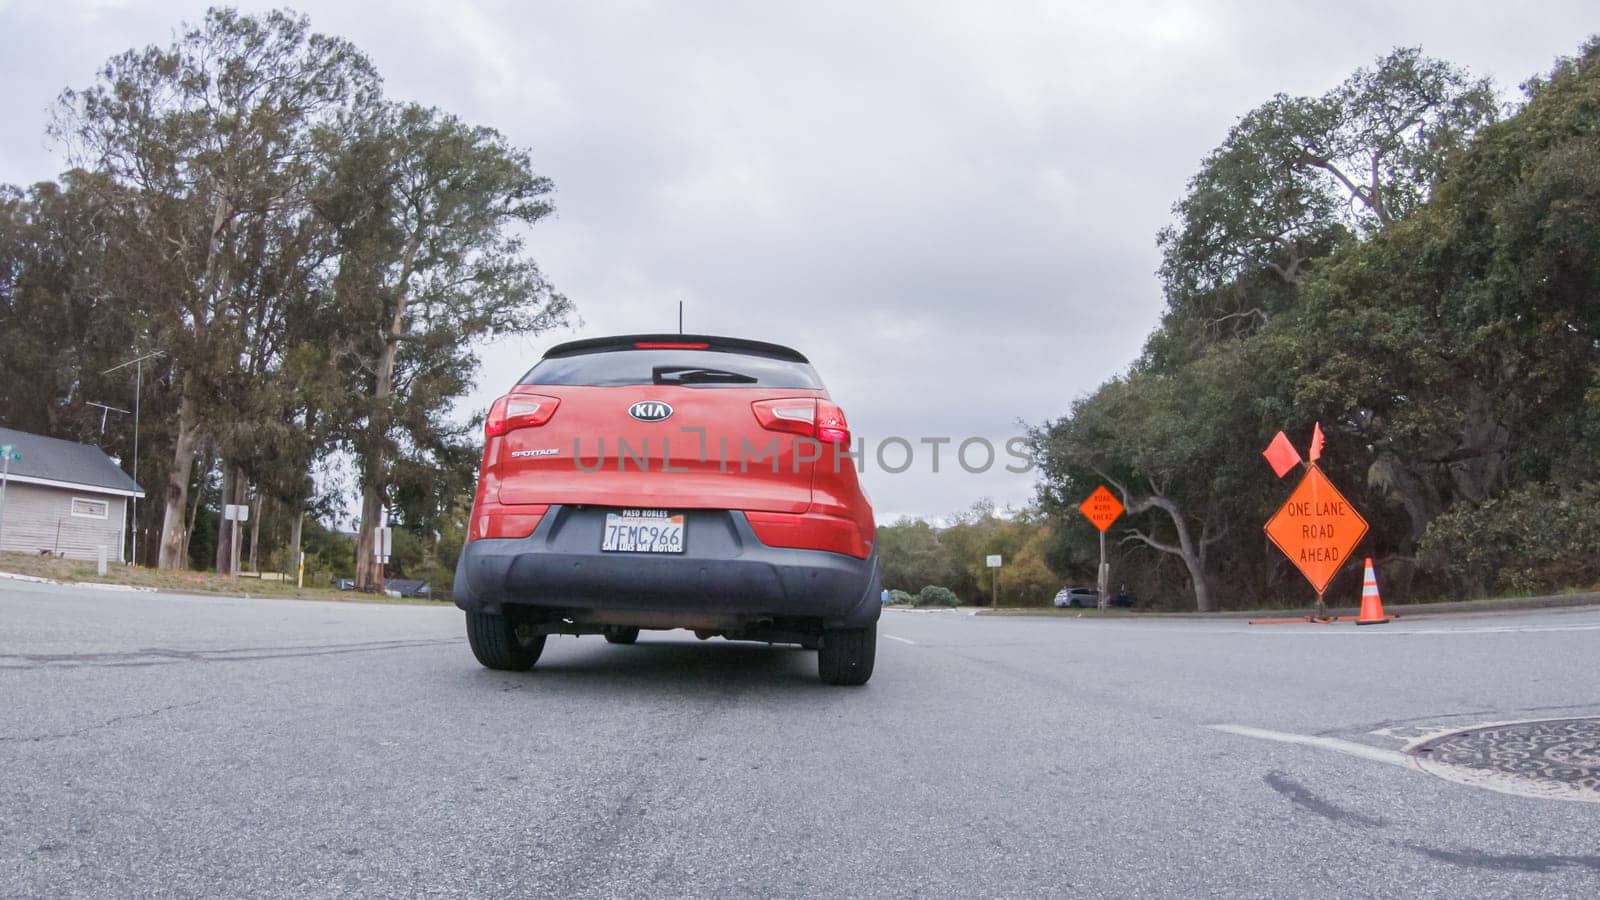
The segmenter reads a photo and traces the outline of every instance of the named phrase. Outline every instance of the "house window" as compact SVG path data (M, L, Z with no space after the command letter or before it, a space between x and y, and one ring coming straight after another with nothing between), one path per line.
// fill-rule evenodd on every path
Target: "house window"
M71 516L101 519L108 519L109 505L108 501L74 497L71 502Z

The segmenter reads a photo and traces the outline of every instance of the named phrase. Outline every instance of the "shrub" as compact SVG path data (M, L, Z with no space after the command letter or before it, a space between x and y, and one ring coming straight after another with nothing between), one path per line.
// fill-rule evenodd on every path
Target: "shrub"
M901 605L910 605L914 603L915 599L912 595L907 592L897 589L890 590L890 604Z
M956 607L960 605L959 599L955 593L949 589L941 586L930 585L922 588L915 598L913 602L916 607Z
M1471 592L1533 592L1591 585L1600 579L1600 564L1596 563L1595 549L1600 543L1600 483L1586 483L1564 491L1544 485L1529 485L1505 492L1480 505L1457 504L1430 523L1418 550L1423 568L1454 580Z

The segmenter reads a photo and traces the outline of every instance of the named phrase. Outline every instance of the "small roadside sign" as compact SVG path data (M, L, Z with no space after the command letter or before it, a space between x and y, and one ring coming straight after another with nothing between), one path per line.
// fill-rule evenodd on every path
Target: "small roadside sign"
M1124 511L1124 505L1102 484L1079 506L1080 512L1103 533L1109 528Z
M1265 524L1265 533L1309 581L1320 597L1333 577L1346 562L1368 529L1368 523L1314 463L1285 503Z
M248 521L250 508L248 504L224 504L223 515L225 521L234 521L243 522Z
M1002 555L998 554L986 555L986 564L988 568L999 568L1002 564Z
M387 562L392 553L392 528L387 526L380 526L374 530L374 554L381 562Z
M14 445L0 445L0 459L4 459L10 461L22 461L22 456L20 451L16 450Z

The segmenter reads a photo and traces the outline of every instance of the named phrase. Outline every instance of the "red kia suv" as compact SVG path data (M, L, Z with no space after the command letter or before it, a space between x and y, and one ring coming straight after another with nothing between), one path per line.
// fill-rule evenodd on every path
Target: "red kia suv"
M468 536L457 567L453 598L466 613L468 641L479 663L493 669L526 670L535 664L550 634L600 634L613 643L632 644L641 629L691 628L699 636L798 644L818 651L819 675L829 684L863 685L873 672L881 590L872 510L859 482L849 426L806 358L790 348L749 340L707 336L639 335L574 341L551 348L511 392L492 404Z

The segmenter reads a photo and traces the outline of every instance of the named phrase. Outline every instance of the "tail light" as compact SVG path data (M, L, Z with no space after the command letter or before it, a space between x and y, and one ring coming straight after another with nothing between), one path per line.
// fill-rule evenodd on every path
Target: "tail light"
M831 401L808 398L757 401L751 405L759 424L765 429L797 434L824 442L850 445L850 433L843 411Z
M848 424L841 408L827 400L818 400L817 405L815 437L821 441L849 446L851 442Z
M542 426L550 420L560 403L559 398L528 394L513 394L500 397L491 406L484 427L486 437L498 437L523 428Z

